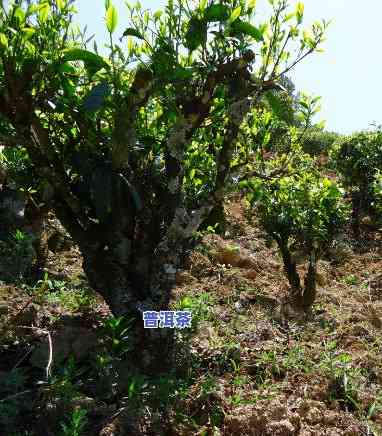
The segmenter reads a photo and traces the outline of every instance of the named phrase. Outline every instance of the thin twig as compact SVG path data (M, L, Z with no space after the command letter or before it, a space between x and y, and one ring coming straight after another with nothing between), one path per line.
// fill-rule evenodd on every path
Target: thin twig
M0 399L0 403L8 401L8 400L16 398L25 394L28 393L32 392L32 390L25 390L27 391L23 391L19 393L11 395L2 399Z
M11 371L11 372L15 370L26 358L32 351L34 348L35 347L31 347L23 356L13 367Z
M48 335L49 349L49 358L48 363L46 369L46 376L47 380L49 380L51 367L53 359L53 349L51 336L49 331L46 331L47 335Z
M299 63L305 58L309 55L314 52L314 51L318 45L318 42L314 47L314 48L309 49L305 54L299 57L290 65L286 68L273 79L276 80L282 76L286 75L293 67Z
M30 329L44 334L48 336L49 353L48 362L45 371L47 380L49 380L50 375L51 371L51 367L53 362L53 347L51 335L49 331L35 327L24 326L20 326L20 328Z
M121 413L127 409L127 407L123 407L121 408L111 416L108 420L111 421L118 417Z
M277 26L279 18L280 15L283 9L285 9L285 5L284 4L280 4L278 9L276 11L275 16L275 20L272 27L272 37L270 40L269 44L269 48L267 52L265 63L263 64L262 69L264 66L264 70L262 71L261 78L261 83L265 81L264 80L266 76L269 65L272 52L274 48L274 45L278 36L280 30L279 28L277 32Z

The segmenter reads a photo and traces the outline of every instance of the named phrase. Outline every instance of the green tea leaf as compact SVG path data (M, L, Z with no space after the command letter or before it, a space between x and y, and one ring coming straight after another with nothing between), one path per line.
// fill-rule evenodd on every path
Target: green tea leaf
M41 6L42 5L30 4L27 9L26 14L28 16L32 15L39 11L39 10Z
M236 7L233 11L230 16L230 19L231 23L235 21L240 16L241 12L241 6L237 6L239 7Z
M62 89L63 87L65 97L66 97L70 98L74 96L76 92L76 88L72 81L67 79L63 79L61 83L62 83Z
M110 5L107 10L106 15L106 25L108 30L112 35L116 29L118 22L118 14L117 10L114 5L110 4Z
M300 24L301 24L303 18L304 10L304 4L302 2L298 2L296 8L296 13L297 23Z
M22 31L24 35L24 40L28 40L36 33L36 29L35 29L31 27L26 27L22 29Z
M56 0L57 8L58 6L59 11L63 11L66 6L66 0Z
M85 67L86 69L90 80L101 68L102 70L102 66L101 66L97 63L96 63L89 62L85 64ZM105 68L107 68L108 70L109 67L106 63Z
M207 0L201 0L199 5L199 9L202 11L205 10L207 4Z
M24 23L25 21L25 14L22 8L18 7L16 7L14 11L13 16L17 19L19 24Z
M144 39L144 37L140 32L133 28L130 27L126 29L123 34L123 37L128 36L134 36L140 39Z
M76 69L69 63L67 62L62 64L61 64L57 66L57 71L63 73L74 74L76 73Z
M250 36L256 40L258 42L263 40L263 34L260 29L259 29L247 22L238 19L232 23L231 28L231 32L232 36L239 35L246 35Z
M265 96L271 108L273 113L280 119L284 121L288 124L292 124L293 120L293 115L291 112L291 110L286 103L279 96L275 94L271 91L265 92Z
M214 4L210 6L205 10L204 17L207 22L224 21L228 19L230 14L229 13L229 8L226 6L219 4Z
M185 47L192 51L196 50L200 45L204 44L207 38L207 23L204 21L196 18L192 18L189 23L188 30L185 37L186 41L185 42Z
M50 8L49 4L47 3L43 3L39 9L39 15L38 13L40 23L42 23L42 24L46 22L49 16Z
M161 15L162 17L163 11L159 10L157 11L153 14L154 19L156 20L160 19Z
M97 67L98 69L105 68L109 68L109 66L102 57L91 52L86 50L80 49L67 49L64 53L63 61L83 61L87 65L93 67Z
M8 47L8 40L7 36L3 33L0 33L0 48L5 49L9 48Z
M179 68L176 68L173 74L173 77L176 79L188 79L192 77L194 70L191 68L177 67Z

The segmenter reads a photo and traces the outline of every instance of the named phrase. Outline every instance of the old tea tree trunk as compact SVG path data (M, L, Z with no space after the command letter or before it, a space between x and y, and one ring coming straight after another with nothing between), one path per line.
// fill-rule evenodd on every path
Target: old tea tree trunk
M136 39L129 44L129 52L116 45L113 35L116 29L117 14L111 2L107 2L106 23L110 37L111 53L109 61L88 50L80 38L70 39L69 25L72 19L72 2L49 3L36 0L0 8L0 126L7 126L0 133L0 144L7 147L20 146L25 148L40 179L35 181L41 195L50 203L58 217L80 248L84 259L83 266L92 287L100 293L116 316L129 315L135 320L131 336L132 358L143 370L156 371L166 368L170 361L173 333L171 329L143 329L142 313L146 310L160 311L168 308L176 272L180 267L189 239L217 202L221 202L241 123L263 92L277 87L272 80L278 67L267 60L258 79L250 73L256 57L248 47L255 42L266 44L259 30L249 24L233 27L228 19L231 13L229 1L222 9L195 13L191 19L182 2L171 2L162 17L146 15L138 8L131 10L136 19L123 34ZM192 141L214 141L208 132L211 125L219 129L222 145L205 150L205 162L210 162L212 178L202 196L190 199L183 184L189 167L188 154ZM208 30L217 21L221 23L219 31L207 37ZM242 8L243 21L249 19L253 11ZM281 20L286 9L281 7L274 21ZM227 40L225 28L230 26L232 35ZM134 60L133 68L127 67Z

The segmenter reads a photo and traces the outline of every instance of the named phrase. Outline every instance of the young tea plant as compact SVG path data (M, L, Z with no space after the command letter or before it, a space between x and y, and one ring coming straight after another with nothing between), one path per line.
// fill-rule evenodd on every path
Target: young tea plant
M309 172L303 172L276 180L266 181L254 180L245 184L248 194L248 200L260 218L261 223L268 235L277 243L284 265L284 270L290 285L291 302L294 306L309 313L316 296L316 279L317 263L325 249L345 223L347 210L341 190L334 182L326 178L322 178L313 171ZM303 284L298 272L295 256L297 251L301 252L308 263L308 270Z

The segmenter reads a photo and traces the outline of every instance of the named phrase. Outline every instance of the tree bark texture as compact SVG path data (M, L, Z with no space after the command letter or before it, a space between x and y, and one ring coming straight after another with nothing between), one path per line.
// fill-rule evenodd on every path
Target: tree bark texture
M277 241L282 257L284 266L284 270L291 288L291 302L297 309L302 309L306 312L310 311L311 307L315 300L316 296L316 258L315 253L312 252L310 257L308 270L304 280L304 286L302 286L301 279L297 269L297 266L292 254L289 249L287 242L280 240Z

